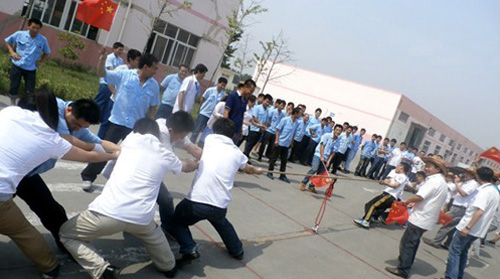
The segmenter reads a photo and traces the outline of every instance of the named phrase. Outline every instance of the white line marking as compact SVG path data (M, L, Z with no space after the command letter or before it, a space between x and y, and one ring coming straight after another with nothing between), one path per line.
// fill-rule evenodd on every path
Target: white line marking
M363 187L363 191L364 190L368 192L375 193L379 192L379 190L376 190L368 188Z
M61 161L57 161L55 167L55 168L59 169L74 170L83 170L86 166L86 164L85 163L73 162Z

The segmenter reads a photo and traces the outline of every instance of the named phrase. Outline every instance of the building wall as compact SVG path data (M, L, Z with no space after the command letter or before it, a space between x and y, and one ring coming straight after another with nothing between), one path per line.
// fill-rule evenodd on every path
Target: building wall
M331 112L335 114L334 119L338 124L347 121L352 125L356 125L367 130L367 136L374 133L384 135L388 132L393 118L401 97L401 94L396 93L364 85L334 77L284 64L277 64L273 72L273 76L278 78L270 80L266 85L264 89L264 93L269 93L275 98L280 98L297 104L301 103L307 105L307 113L314 114L315 108L321 108L323 112L322 117L330 116ZM257 79L257 85L260 89L264 86L265 79L261 77Z

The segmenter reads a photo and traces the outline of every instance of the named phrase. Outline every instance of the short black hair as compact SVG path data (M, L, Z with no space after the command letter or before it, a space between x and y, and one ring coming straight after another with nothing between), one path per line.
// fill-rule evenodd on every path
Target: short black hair
M384 137L384 142L385 140L390 141L390 139L386 137L385 139Z
M115 42L113 45L113 49L122 48L125 46L120 42Z
M30 24L35 24L40 26L40 28L44 26L43 25L41 21L39 19L35 18L30 18L28 21L28 26L32 25Z
M181 133L192 132L194 129L194 121L190 113L189 113L185 111L178 111L173 114L167 119L166 124L167 127L172 129L175 133Z
M265 94L264 99L268 99L271 103L273 100L273 99L272 95L268 94Z
M294 103L292 102L288 102L287 106L293 105L291 106L295 107Z
M356 126L352 126L353 131L354 130L358 130L358 127Z
M349 126L349 122L344 122L343 125L345 125Z
M217 82L218 84L221 83L228 84L228 80L224 77L220 77Z
M213 130L215 134L223 135L227 137L232 139L234 135L235 131L235 125L233 121L229 119L225 118L218 118L213 125Z
M418 152L420 150L418 148L414 147L412 148L416 151L414 152Z
M376 138L378 135L376 134L371 134L373 135L371 136Z
M204 73L208 72L208 68L203 64L199 63L201 64L196 65L193 71L194 73L195 74L200 73Z
M407 143L405 142L401 142L400 145L407 145Z
M328 116L329 117L326 117L327 122L328 121L332 121L333 120L332 117Z
M89 99L80 99L71 103L69 106L73 108L71 112L76 119L82 119L87 122L91 124L98 124L100 121L100 109L98 105L93 100Z
M254 103L255 103L257 98L255 95L251 95L248 97L248 101Z
M317 112L319 111L321 114L322 110L321 108L318 108L314 111Z
M418 171L416 174L416 176L420 176L424 178L424 180L427 176L425 172L423 171Z
M265 94L263 93L259 93L258 96L258 98L262 98L260 97L264 98L265 96Z
M141 57L142 55L140 51L136 49L130 49L127 53L127 61L131 61L136 59L137 57Z
M179 70L184 67L184 68L188 69L189 72L189 66L188 66L184 64L180 64L178 68Z
M342 129L343 131L343 126L339 124L336 124L334 127L334 129L337 128L337 127Z
M403 169L405 173L405 174L409 172L411 170L411 166L407 163L400 163L403 167Z
M139 61L139 66L138 64L139 69L141 69L145 66L151 67L154 65L152 64L157 64L159 60L158 59L157 57L151 54L147 53L143 54L145 55L142 55Z
M302 104L299 106L302 106L305 111L306 109L306 105Z
M283 105L286 105L286 101L284 100L280 100L280 102L279 103Z
M377 139L380 139L378 138L382 139L383 137L381 135L377 135Z
M300 108L294 108L292 111L292 115L295 114L299 114L301 110Z
M352 131L353 127L349 125L349 126L346 127L346 129L351 129Z
M321 121L322 123L323 121L326 122L328 121L327 118L322 118Z
M391 142L397 143L397 141L394 137L392 140L391 138Z
M477 169L476 173L480 180L486 182L492 182L494 179L494 173L492 169L488 167L481 167Z
M237 86L237 89L241 89L244 85L243 83L239 83Z
M158 138L160 134L159 127L156 121L153 120L146 117L140 119L136 121L134 125L133 130L135 133L138 133L143 135L150 134Z
M242 84L246 87L256 87L256 85L255 81L251 79L248 79Z
M359 131L363 131L366 132L366 130L367 129L363 128Z

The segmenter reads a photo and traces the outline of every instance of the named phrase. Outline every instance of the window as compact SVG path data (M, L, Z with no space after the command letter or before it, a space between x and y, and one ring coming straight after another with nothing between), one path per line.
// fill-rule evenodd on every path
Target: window
M461 155L459 162L463 162L464 157L462 156Z
M431 127L430 129L429 127L428 134L430 137L434 137L436 131Z
M444 142L446 138L447 137L443 134L442 134L439 139L441 142Z
M64 30L68 30L75 33L90 39L95 40L97 36L98 28L84 23L76 19L76 8L79 1L75 0L34 0L33 7L29 17L37 18L41 20L42 22ZM27 8L29 1L25 1L23 9L23 12L27 12Z
M451 153L451 151L450 150L446 150L444 154L444 160L446 160L450 157Z
M398 120L404 123L407 123L409 116L408 114L401 111L399 116Z
M453 146L455 142L453 141L455 140L450 139L449 144L449 146Z
M467 159L465 164L469 164L469 161L471 160Z
M457 156L457 155L455 152L452 157L452 163L455 163Z
M466 146L464 149L464 153L467 154L468 150L468 148Z
M438 155L439 154L441 150L441 146L436 146L433 154Z
M154 31L149 40L147 48L147 52L151 53L157 57L163 64L170 65L176 67L182 64L184 64L190 67L193 58L199 42L200 37L188 32L162 20L159 20L154 29Z
M431 143L432 142L426 141L424 141L423 145L421 149L422 149L422 152L427 153L430 147Z
M461 150L462 145L460 144L457 145L457 150Z
M473 151L472 150L469 152L469 156L472 156L473 155Z

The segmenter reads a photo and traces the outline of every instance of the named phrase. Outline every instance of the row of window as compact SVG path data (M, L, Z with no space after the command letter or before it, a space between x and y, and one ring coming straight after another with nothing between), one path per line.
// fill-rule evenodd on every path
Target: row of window
M450 150L445 150L443 158L447 161L451 155L451 162L456 162L456 159L458 155L457 153L454 153ZM426 140L425 140L422 145L421 152L422 150L425 154L430 153L431 142ZM436 145L434 149L433 154L441 154L442 148L444 147L437 145ZM461 156L459 162L465 163L465 164L469 164L470 159L468 159L464 162L464 156ZM472 150L469 152L469 156L477 155Z
M176 67L182 64L186 65L190 67L200 39L201 38L162 20L159 20L155 26L151 36L148 41L147 52L154 54L163 64L170 65ZM70 31L92 40L96 40L99 29L95 27L82 22L76 19L76 11L79 0L34 0L33 7L27 16L40 19L44 23L54 26L60 29ZM23 7L23 15L28 13L27 9L30 0L25 0Z

